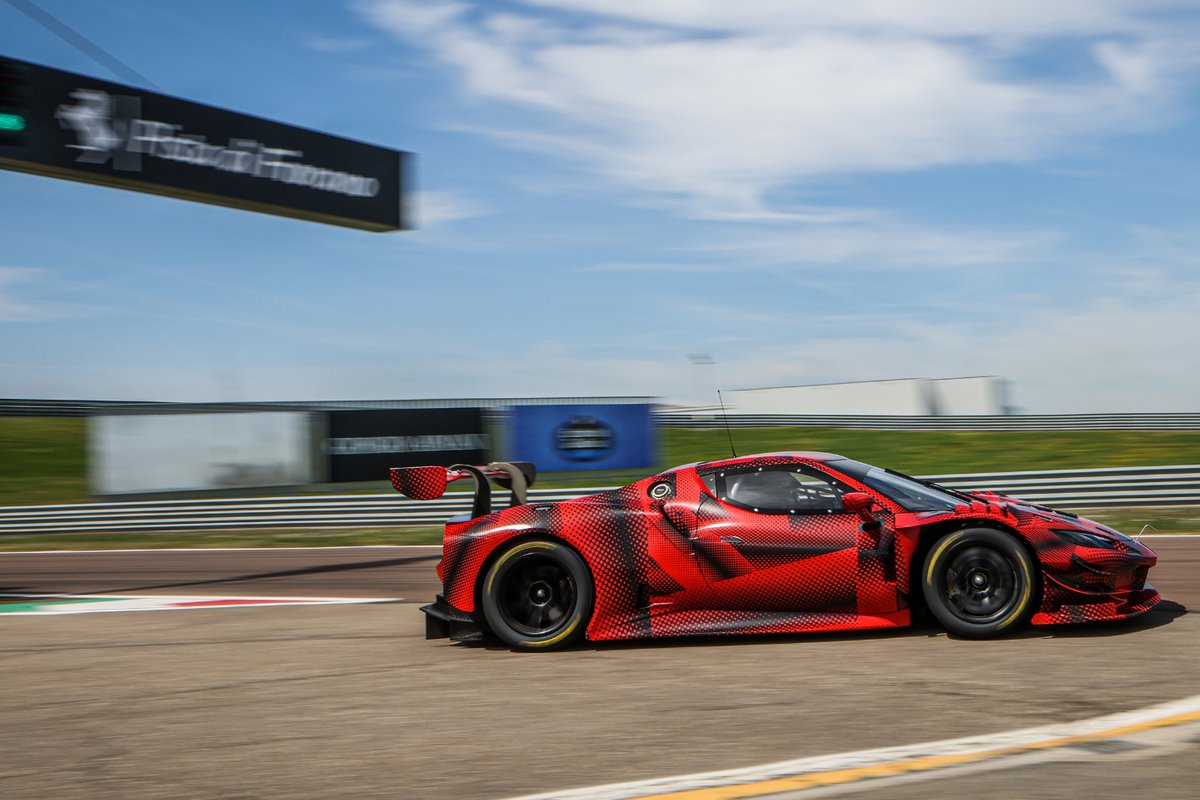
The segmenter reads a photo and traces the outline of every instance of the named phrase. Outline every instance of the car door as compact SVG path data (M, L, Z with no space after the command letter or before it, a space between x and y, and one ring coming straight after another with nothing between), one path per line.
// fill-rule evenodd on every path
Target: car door
M692 539L717 602L723 607L752 610L852 613L858 610L857 591L860 517L844 511L841 498L851 487L805 463L721 470L701 475L712 494L702 499L696 512Z

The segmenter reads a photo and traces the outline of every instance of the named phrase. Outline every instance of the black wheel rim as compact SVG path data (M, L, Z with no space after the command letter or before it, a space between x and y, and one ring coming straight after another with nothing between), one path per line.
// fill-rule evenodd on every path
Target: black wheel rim
M973 623L984 624L1002 619L1013 610L1019 599L1019 580L1017 566L1011 556L992 546L981 544L965 544L949 554L945 574L945 591L949 609L959 618Z
M569 622L575 607L578 593L574 579L570 573L556 558L540 553L523 553L509 563L500 578L497 605L505 620L512 628L523 635L536 638L554 634Z

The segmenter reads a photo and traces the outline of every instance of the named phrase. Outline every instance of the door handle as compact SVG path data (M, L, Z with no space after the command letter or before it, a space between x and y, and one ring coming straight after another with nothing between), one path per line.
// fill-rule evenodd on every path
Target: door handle
M730 535L726 536L721 536L721 541L732 544L743 544L744 540L740 536L734 535Z

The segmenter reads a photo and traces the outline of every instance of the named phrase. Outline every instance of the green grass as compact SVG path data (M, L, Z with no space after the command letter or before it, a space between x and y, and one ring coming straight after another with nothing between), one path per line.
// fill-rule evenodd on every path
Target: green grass
M732 430L738 454L794 450L826 451L918 475L1195 464L1200 464L1200 431L1187 431L913 432L783 427ZM730 454L728 437L724 430L666 429L662 431L662 459L656 470L624 470L542 473L537 480L538 488L557 488L623 485L676 465L727 458ZM371 484L374 491L391 490L385 482Z
M784 450L823 450L916 474L931 474L1183 464L1200 464L1200 431L970 432L911 432L784 427L732 430L739 454ZM87 500L84 419L0 418L0 505L78 502ZM694 462L724 458L730 454L726 431L671 429L661 431L662 459L658 469ZM555 488L621 485L646 476L656 470L549 472L538 477L538 487ZM224 491L226 497L255 494L391 492L387 481L368 483Z
M1038 432L912 432L798 428L734 429L734 442L742 454L780 450L825 450L916 474L959 473L1200 463L1200 432L1136 431ZM87 500L84 421L79 419L0 418L0 505L79 502ZM145 533L88 533L61 535L0 536L0 550L157 548L162 547L265 547L440 543L441 526L406 526L393 528L229 530ZM1200 507L1097 509L1084 514L1135 536L1147 523L1162 533L1200 533ZM729 453L725 430L662 430L662 461L659 468L726 457ZM550 473L540 476L537 486L552 488L621 485L646 476L654 470ZM258 489L253 494L321 492L390 492L389 484L383 481L364 484ZM234 495L252 493L235 490L223 494Z
M831 452L913 474L956 474L960 473L1185 464L1200 464L1200 431L1177 431L925 432L879 431L789 427L783 428L735 429L732 433L739 454L784 450L813 450ZM666 462L679 463L725 457L729 452L725 431L667 430L664 437L664 454Z
M22 504L80 502L88 499L86 480L85 451L85 422L81 419L0 417L0 504Z
M1081 515L1099 522L1131 536L1139 535L1148 524L1152 528L1143 531L1147 534L1200 534L1200 506L1161 506L1159 507L1130 507L1095 509L1077 509Z

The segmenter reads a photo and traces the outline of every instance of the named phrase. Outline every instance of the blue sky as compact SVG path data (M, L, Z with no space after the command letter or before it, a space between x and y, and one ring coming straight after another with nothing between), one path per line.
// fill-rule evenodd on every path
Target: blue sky
M1200 411L1200 3L1151 0L968 1L624 0L228 2L38 0L41 6L126 62L168 94L418 153L418 231L375 234L0 171L0 396L172 400L243 400L629 394L711 402L712 389L911 377L1006 376L1017 404L1029 412ZM0 2L0 54L123 81L7 4ZM715 367L692 367L690 353L711 353Z

